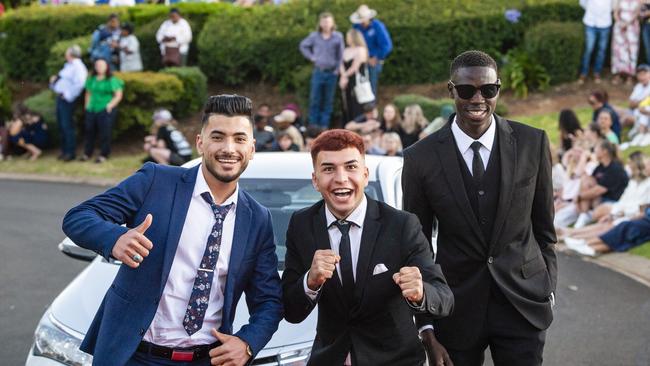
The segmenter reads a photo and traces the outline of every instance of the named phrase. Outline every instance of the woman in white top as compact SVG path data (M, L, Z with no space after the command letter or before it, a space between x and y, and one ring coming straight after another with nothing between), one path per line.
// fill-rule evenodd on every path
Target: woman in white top
M192 40L192 31L188 22L181 16L180 11L176 8L171 8L169 14L169 19L162 23L156 34L156 39L160 46L161 54L164 58L165 54L171 49L175 49L180 55L180 62L175 66L185 66L187 63L187 57L189 50L189 46Z
M121 37L119 42L120 56L120 71L125 72L131 72L142 71L143 67L140 53L139 42L135 35L133 35L133 26L129 23L124 23L121 27Z
M564 229L562 234L571 238L584 239L600 235L623 221L627 221L639 215L641 211L641 207L650 203L650 158L645 156L638 151L631 154L629 158L628 166L631 172L631 178L625 190L618 201L611 203L605 203L598 206L594 209L593 218L597 223L578 229Z

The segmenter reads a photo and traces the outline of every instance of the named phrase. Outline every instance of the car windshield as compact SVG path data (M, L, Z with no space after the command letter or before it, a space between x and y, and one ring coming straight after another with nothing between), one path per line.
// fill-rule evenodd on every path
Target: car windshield
M239 182L241 188L253 196L255 200L270 210L272 216L274 233L276 245L276 251L279 261L279 270L284 270L284 260L286 249L285 243L286 239L286 233L290 217L294 211L307 207L315 203L321 199L321 195L313 188L312 181L307 179L246 179L242 178ZM371 198L378 200L382 200L380 185L376 182L370 182L365 190L366 194Z

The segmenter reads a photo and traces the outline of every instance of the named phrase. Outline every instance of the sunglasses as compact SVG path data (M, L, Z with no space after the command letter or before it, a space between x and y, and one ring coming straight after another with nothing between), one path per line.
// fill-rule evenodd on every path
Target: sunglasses
M449 85L456 89L458 96L463 99L470 100L476 93L478 89L484 99L491 99L497 96L498 93L501 86L499 83L490 84L486 84L482 85L478 88L472 85L466 84L460 85L456 85L451 81L449 81Z

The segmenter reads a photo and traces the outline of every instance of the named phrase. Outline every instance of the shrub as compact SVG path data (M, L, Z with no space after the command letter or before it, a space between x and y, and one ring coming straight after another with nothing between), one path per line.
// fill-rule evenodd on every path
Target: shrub
M173 67L160 70L163 73L174 75L183 83L183 92L177 99L175 110L179 117L186 116L200 111L207 98L207 78L198 67Z
M0 121L4 120L4 119L9 117L11 113L11 107L12 97L11 92L8 85L6 76L0 73Z
M449 98L434 99L415 94L404 94L400 95L397 95L392 102L403 112L406 106L413 104L417 104L421 107L426 118L430 121L439 116L442 106L446 104L450 104L454 107L454 100ZM500 101L497 105L495 113L501 116L504 116L508 114L508 110L507 106L504 102Z
M549 84L550 78L545 68L541 65L539 60L533 57L525 51L518 49L513 49L504 57L505 65L501 69L500 74L504 89L512 89L517 97L526 98L529 90L545 90Z
M92 37L85 35L73 39L56 42L50 49L49 56L46 62L47 75L54 75L58 73L65 63L64 55L66 50L75 44L80 46L82 53L82 59L85 65L90 65L89 53L89 49Z
M0 31L5 33L6 37L0 44L0 55L4 58L9 76L14 79L44 80L48 77L45 63L49 56L51 45L60 40L70 39L84 35L90 35L99 24L105 23L108 15L114 12L125 18L126 9L120 8L76 6L54 7L30 6L6 13L0 20Z
M575 80L579 70L582 52L584 45L584 39L583 24L576 22L557 22L546 22L538 24L526 32L524 45L527 52L533 60L537 60L546 70L550 78L550 83L555 84Z

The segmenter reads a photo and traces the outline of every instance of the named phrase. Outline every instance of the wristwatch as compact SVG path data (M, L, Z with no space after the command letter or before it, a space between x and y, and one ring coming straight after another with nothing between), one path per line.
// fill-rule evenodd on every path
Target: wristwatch
M247 344L246 351L247 355L252 358L253 354L252 349L251 350L250 345Z

